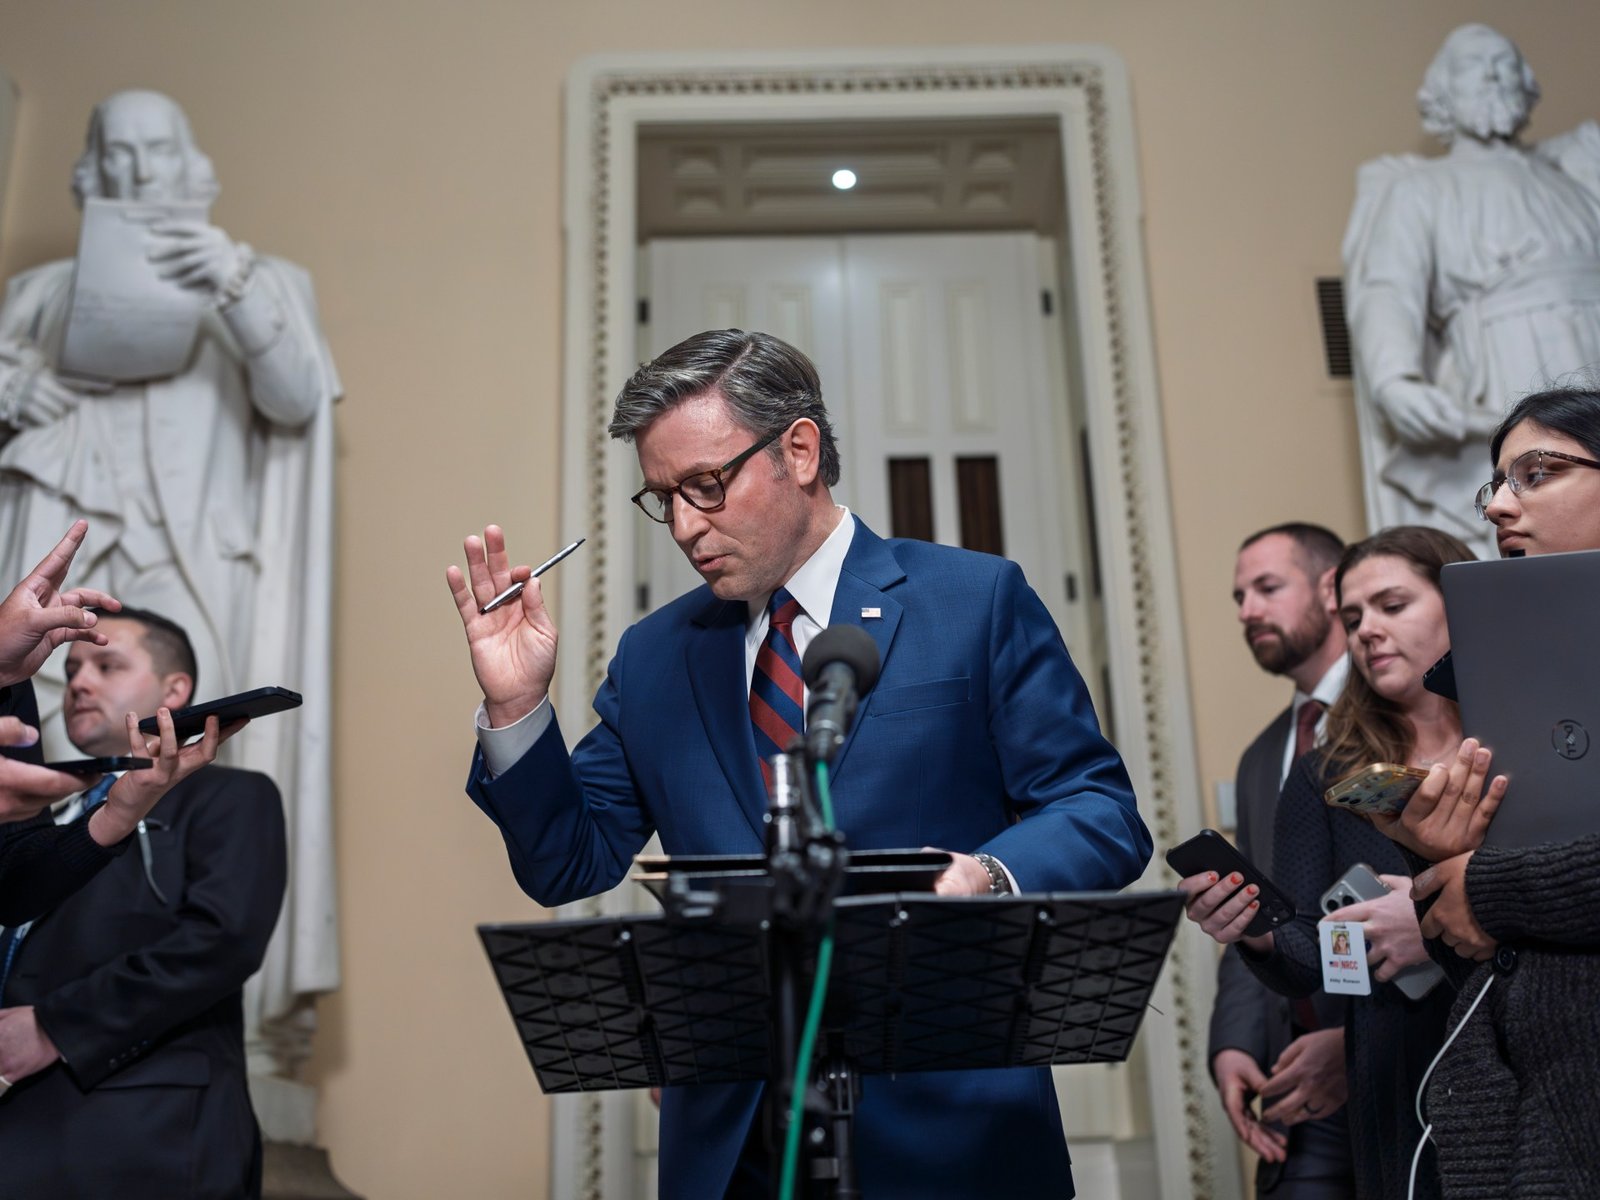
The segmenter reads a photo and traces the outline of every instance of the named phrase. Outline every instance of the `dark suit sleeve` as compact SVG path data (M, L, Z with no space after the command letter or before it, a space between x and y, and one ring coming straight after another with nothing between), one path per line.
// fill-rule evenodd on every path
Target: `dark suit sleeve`
M991 654L989 736L999 760L1009 802L1020 820L979 848L1006 865L1023 891L1105 890L1122 888L1137 879L1149 860L1154 845L1138 811L1123 760L1101 733L1088 692L1047 610L1014 563L1005 562L998 572L991 609L988 642Z
M1274 1056L1270 1034L1274 1001L1267 987L1253 975L1236 946L1226 947L1219 963L1217 989L1209 1031L1208 1064L1224 1049L1239 1049L1249 1054L1263 1070L1269 1069ZM1278 779L1287 723L1282 713L1243 753L1235 775L1237 844L1244 856L1271 874L1272 846L1262 846L1257 827L1258 816L1271 816L1278 805ZM1262 822L1269 831L1276 821Z
M209 792L194 799L184 842L185 883L175 930L51 992L35 1004L36 1015L81 1085L90 1088L139 1055L167 1031L196 1016L241 987L260 964L282 903L287 871L285 828L278 791L265 776L228 772Z
M599 721L569 757L557 719L505 774L490 778L480 749L475 752L466 788L476 805L499 826L514 874L525 893L550 908L602 892L622 882L634 856L650 838L655 826L640 800L618 732L627 652L634 630L625 632L593 705Z
M1272 1066L1268 1040L1270 992L1242 960L1236 946L1225 947L1218 966L1217 989L1209 1031L1207 1058L1208 1067L1222 1050L1235 1049L1248 1053L1264 1071Z
M17 926L39 917L84 884L121 851L121 847L103 848L88 833L86 817L58 829L45 813L28 821L0 824L0 925ZM0 689L0 715L15 716L37 729L39 720L35 692L28 682ZM14 757L37 764L44 762L42 748L37 745L14 753Z
M0 826L0 926L22 925L49 911L94 877L105 865L125 850L125 842L109 848L100 846L88 832L88 814L65 826L56 827L45 813L29 821Z
M1600 945L1600 836L1592 835L1570 841L1522 848L1482 847L1473 854L1466 871L1466 891L1476 920L1489 935L1501 942L1593 951Z

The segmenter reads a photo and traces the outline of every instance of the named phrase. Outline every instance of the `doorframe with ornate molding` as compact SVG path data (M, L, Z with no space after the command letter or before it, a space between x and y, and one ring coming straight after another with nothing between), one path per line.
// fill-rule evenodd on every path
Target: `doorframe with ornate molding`
M637 470L631 450L605 436L613 396L635 366L637 131L650 123L1053 117L1061 133L1072 290L1104 584L1114 729L1158 850L1143 885L1165 887L1160 853L1200 827L1200 795L1141 230L1142 214L1128 77L1119 56L1102 46L1053 45L741 54L601 56L580 61L567 82L564 167L565 307L561 529L586 532L590 544L579 568L558 575L565 647L555 692L564 712L586 712L613 647L631 617L632 512L627 499ZM1209 942L1185 921L1143 1027L1161 1196L1206 1200L1239 1194L1238 1160L1232 1135L1214 1098L1203 1057L1216 961ZM633 1200L633 1124L628 1094L554 1098L552 1196Z

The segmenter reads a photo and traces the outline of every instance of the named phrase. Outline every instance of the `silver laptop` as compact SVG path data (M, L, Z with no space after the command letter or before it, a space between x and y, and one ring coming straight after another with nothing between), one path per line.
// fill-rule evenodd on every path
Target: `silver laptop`
M1600 551L1581 552L1446 565L1441 574L1463 730L1493 750L1492 772L1508 776L1509 789L1485 838L1486 845L1517 847L1572 839L1600 831Z

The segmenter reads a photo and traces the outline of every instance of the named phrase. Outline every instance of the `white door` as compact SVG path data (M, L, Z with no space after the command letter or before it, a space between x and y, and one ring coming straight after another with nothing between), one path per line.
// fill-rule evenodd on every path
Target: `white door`
M795 238L659 240L650 244L642 271L648 283L648 321L642 336L641 355L648 360L693 334L710 329L735 328L764 331L791 343L812 359L818 370L830 412L849 407L849 365L845 349L842 264L835 240ZM701 583L665 527L639 519L636 562L640 616Z
M1100 673L1091 633L1088 556L1076 436L1046 339L1056 328L1041 306L1040 241L1033 233L653 240L642 271L648 281L648 318L640 350L648 358L703 328L762 329L796 345L815 361L840 443L843 477L834 495L880 534L912 536L999 553L1020 563L1055 618L1085 677L1098 694ZM642 529L636 558L641 613L693 587L699 581L663 530Z

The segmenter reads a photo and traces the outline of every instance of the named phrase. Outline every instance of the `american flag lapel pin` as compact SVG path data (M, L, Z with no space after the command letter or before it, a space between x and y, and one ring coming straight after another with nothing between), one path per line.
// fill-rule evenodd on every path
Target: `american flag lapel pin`
M862 619L878 619L882 617L881 608L877 607L865 607L861 609L861 615Z

